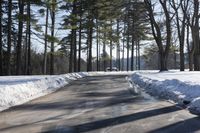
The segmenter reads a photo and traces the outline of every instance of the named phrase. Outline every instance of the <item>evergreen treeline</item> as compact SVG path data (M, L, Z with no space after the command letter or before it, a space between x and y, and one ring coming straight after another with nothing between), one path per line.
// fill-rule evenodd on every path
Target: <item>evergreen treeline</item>
M141 48L144 40L153 41L158 45L155 51L158 55L158 66L161 71L167 70L170 64L168 60L171 51L177 51L180 59L180 70L183 71L185 69L186 53L188 53L189 70L200 70L200 54L199 31L199 1L195 0L173 0L169 1L165 0L1 0L0 3L0 55L0 75L15 75L46 74L55 74L71 72L88 71L105 71L107 67L116 67L120 70L137 70L141 68ZM152 55L145 54L145 59ZM58 30L63 36L57 35ZM39 46L42 50L36 50ZM145 53L151 53L153 52L143 51Z
M146 18L144 6L144 3L137 0L133 1L129 0L36 0L1 0L0 5L1 15L0 19L1 23L0 28L1 32L0 39L0 75L8 75L53 74L71 72L101 70L106 70L106 67L113 65L113 56L117 57L117 62L115 63L120 70L130 69L130 67L124 68L126 66L131 64L131 71L135 67L134 63L136 62L139 67L139 58L140 50L139 41L145 37L144 32L146 30L144 22ZM37 41L41 43L44 50L39 52L34 48L38 46ZM65 37L61 38L55 34L57 30L61 30ZM129 56L131 55L132 60L125 65L123 59L131 57ZM138 55L137 61L134 61L135 52ZM128 52L121 54L119 54L126 49ZM114 49L116 49L116 55L114 55ZM84 58L83 55L87 55Z

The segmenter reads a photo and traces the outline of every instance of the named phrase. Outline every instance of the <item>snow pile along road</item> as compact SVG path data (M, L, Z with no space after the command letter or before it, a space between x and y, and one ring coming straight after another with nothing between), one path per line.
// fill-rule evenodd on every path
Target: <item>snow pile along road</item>
M62 87L68 84L69 84L69 82L83 77L88 76L88 73L72 73L70 74L61 75L49 76L6 76L0 77L0 111L4 110L12 106L18 105L26 102L39 97L42 96L46 95L53 92Z
M140 88L144 89L144 90L152 95L164 98L176 102L176 103L186 105L191 113L200 115L200 72L184 72L172 71L166 72L146 71L142 71L140 72L136 72L131 76L130 81L132 83L133 87Z
M61 75L57 75L51 76L47 75L35 76L0 76L0 111L4 110L10 107L21 104L42 96L49 94L70 83L70 81L71 81L88 76L92 76L111 75L128 75L133 73L131 72L85 72L82 72L78 73L72 73Z

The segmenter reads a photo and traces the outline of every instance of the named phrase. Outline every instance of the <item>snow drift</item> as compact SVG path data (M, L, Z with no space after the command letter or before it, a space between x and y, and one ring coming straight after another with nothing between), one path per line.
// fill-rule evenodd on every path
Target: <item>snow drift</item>
M62 87L70 83L70 81L76 80L76 79L84 77L88 75L88 73L72 73L70 74L61 75L47 76L6 76L0 77L0 111L4 110L12 106L18 105L39 97L42 96L46 95L53 92Z
M188 107L188 108L191 113L200 115L200 72L184 72L172 71L166 72L146 71L142 71L140 72L136 72L131 76L130 81L133 85L134 86L138 86L139 88L143 88L144 90L152 95L171 100L179 104L181 104Z

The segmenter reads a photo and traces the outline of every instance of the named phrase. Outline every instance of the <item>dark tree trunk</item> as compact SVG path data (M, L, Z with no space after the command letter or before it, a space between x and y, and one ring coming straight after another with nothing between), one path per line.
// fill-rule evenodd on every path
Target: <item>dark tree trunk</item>
M122 43L123 47L122 45L123 49L122 52L123 50L122 57L122 69L124 72L125 68L124 70L124 65L125 51L125 22L124 24L124 28L123 39L123 43L122 41L123 45Z
M134 33L135 35L135 30L134 32L135 28L134 30L135 26L134 20L135 21L133 18L132 23L132 42L131 55L131 71L134 71L134 56L135 48L134 50L135 44L135 38L136 40Z
M184 71L185 69L185 62L184 59L185 61L184 55L185 57L184 52L184 48L183 44L181 45L180 46L180 71ZM176 53L175 52L175 54L176 54Z
M121 69L121 62L120 57L121 59L120 54L120 43L118 38L117 43L117 53L116 51L117 56L116 54L117 60L117 66L120 71ZM120 28L119 25L119 20L117 20L117 37L120 38L120 34L119 29Z
M129 43L130 36L129 38L129 34L128 32L127 41L127 71L129 71L129 46L130 48Z
M23 74L26 75L27 73L27 56L28 42L28 20L26 23L26 33L25 40L24 53L24 67Z
M194 61L193 57L193 53L191 51L189 54L189 71L193 71L194 70L193 63L193 59Z
M69 73L73 72L73 49L74 51L73 46L73 42L72 37L71 38L70 49L69 65ZM73 34L71 30L71 35L72 36L72 35Z
M80 9L80 14L79 27L79 47L78 56L79 54L78 61L78 72L82 71L81 70L81 47L82 41L81 43L82 39L82 7ZM80 4L82 5L82 3ZM81 0L81 2L82 2L82 1Z
M186 19L186 17L184 14L182 25L181 32L180 36L181 34L180 39L180 71L184 71L185 67L185 56L184 52L185 40L185 31L186 23L185 25L186 21L185 23Z
M54 32L55 28L54 30L55 26L55 12L56 0L52 0L53 4L52 2L51 16L52 23L51 32L51 37L54 38ZM52 40L51 42L51 46L50 61L50 75L53 75L54 73L54 40Z
M27 48L28 46L27 57L28 55L27 62L27 75L30 75L32 73L31 70L31 22L30 24L31 16L31 10L30 12L31 4L29 0L28 3L28 8L27 9L29 21L28 19L28 30L27 28L28 32L28 44Z
M196 71L200 71L200 48L199 33L199 1L195 0L194 1L194 14L193 19L194 17L194 22L192 27L192 31L193 41L195 47L194 52L194 70Z
M93 19L88 20L91 21L89 23L91 24L89 28L88 41L88 45L89 43L88 48L88 64L87 71L92 71L92 42L93 38L92 40L93 36L93 25L92 27L93 23Z
M96 68L97 66L97 71L99 71L99 32L98 21L97 24L97 29L96 34L97 34L96 38L96 42L97 46L96 44L97 50L97 54L96 52L97 56L96 54L97 58L97 62L96 66L97 64Z
M159 51L160 67L160 71L166 71L167 69L167 64L168 56L171 44L171 20L167 5L167 1L165 0L164 1L160 0L159 1L164 12L166 21L165 23L166 31L166 45L164 49L164 47L162 39L161 30L158 23L156 21L154 17L154 13L152 7L152 1L150 0L144 0L144 2L148 11L151 25L152 32L155 40L157 44Z
M112 71L112 59L113 45L113 39L112 41L113 37L113 33L112 29L113 31L112 26L113 25L112 21L110 22L111 28L110 26L111 30L111 31L109 35L110 41L109 39L110 43L110 71Z
M127 65L126 63L127 67L128 68L126 68L128 72L130 67L129 64L129 54L130 50L129 52L130 48L130 12L131 0L129 0L129 2L127 3L129 3L127 7L127 20L126 18L127 24Z
M112 39L111 37L110 44L110 71L112 71L112 50L113 44Z
M163 55L163 52L161 58L163 58L163 60L161 62L161 71L165 71L169 70L167 68L168 60L168 56L171 44L171 32L172 34L171 29L171 20L167 6L166 1L162 2L162 0L159 0L163 8L166 20L166 30L167 34L166 41L166 47Z
M141 68L141 64L140 55L140 45L139 40L137 46L138 44L138 70L142 69Z
M106 33L104 33L103 47L103 70L106 71L106 44L105 40L106 36Z
M167 62L168 58L167 60L167 55L164 55L166 54L162 51L159 51L160 59L159 57L160 61L160 71L167 71L168 70L167 67Z
M134 39L134 35L132 35L132 42L131 55L131 71L135 70L134 69L134 49L135 51L134 47L135 43Z
M69 52L72 52L70 56L71 60L70 63L70 67L73 67L69 69L71 69L70 72L77 72L77 45L76 32L77 34L76 28L72 28L71 41L71 51ZM73 2L73 6L72 15L76 17L77 15L77 5L76 7L77 1L75 0ZM76 20L72 20L71 25L73 27L77 26L77 24Z
M43 67L43 74L47 74L47 52L48 38L47 40L48 32L48 24L49 14L49 10L47 6L46 8L46 18L45 31L45 40L44 53Z
M192 49L190 50L190 39L189 38L190 32L189 28L190 30L189 24L187 24L187 32L186 36L187 46L188 55L189 63L189 71L193 71L193 54L194 50L193 49L194 49L194 45L192 45Z
M135 69L138 70L138 41L139 40L135 41L135 46L136 48L135 49L136 53L135 62L136 60L135 65Z
M79 54L78 61L78 72L82 71L81 70L81 46L82 42L81 44L82 39L81 35L82 37L82 32L81 34L82 31L81 26L79 28L79 49L78 56ZM82 25L81 23L80 21L80 26L81 24Z
M184 59L185 61L184 54L184 50L185 34L185 25L186 17L184 13L183 15L182 26L180 26L180 22L179 18L180 20L178 9L179 9L176 5L175 1L173 0L172 3L172 7L174 8L176 17L176 23L178 34L180 48L179 52L180 50L180 71L184 71L185 67L185 64ZM182 6L182 1L181 4Z
M81 33L82 31L80 26L79 33L79 50L78 54L79 52L78 63L78 72L82 71L81 70L81 46L82 42L81 44L82 36L81 38L82 34ZM80 24L81 26L81 21Z
M73 61L74 64L73 67L74 65L74 72L77 72L77 48L76 41L77 43L76 39L77 41L76 36L76 30L73 30L73 37L72 35L73 39L73 49L74 47L73 53L74 51L73 55L74 59L73 58L74 63Z
M22 42L23 27L23 21L24 7L24 2L23 0L19 0L19 14L20 14L18 26L18 35L17 46L17 50L16 48L17 52L16 67L16 75L20 75L21 73L21 54L22 44L21 46Z
M101 61L100 54L101 50L100 39L99 40L99 49L98 47L99 53L98 51L99 55L99 64L98 62L99 66L99 71L101 71ZM99 32L99 34L100 34L100 33Z
M124 72L124 64L125 52L125 38L123 36L123 48L122 52L123 50L122 57L122 69Z
M3 46L2 39L2 15L3 17L2 8L2 3L3 3L1 0L0 5L0 76L4 75L3 74L3 47L2 44Z

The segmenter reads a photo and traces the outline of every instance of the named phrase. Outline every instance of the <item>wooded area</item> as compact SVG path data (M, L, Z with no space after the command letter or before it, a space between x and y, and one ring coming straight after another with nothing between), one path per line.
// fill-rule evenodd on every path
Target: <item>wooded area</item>
M145 60L150 61L152 59L156 60L157 68L164 72L170 68L178 68L183 72L187 67L191 71L200 71L200 52L199 29L199 1L197 0L105 0L1 0L0 3L0 34L0 75L20 75L43 74L58 74L71 72L90 71L105 71L107 67L116 67L120 70L134 71L142 69L142 64ZM170 59L173 55L174 67L172 67ZM56 34L59 32L62 33L62 37ZM42 50L36 50L37 46Z

